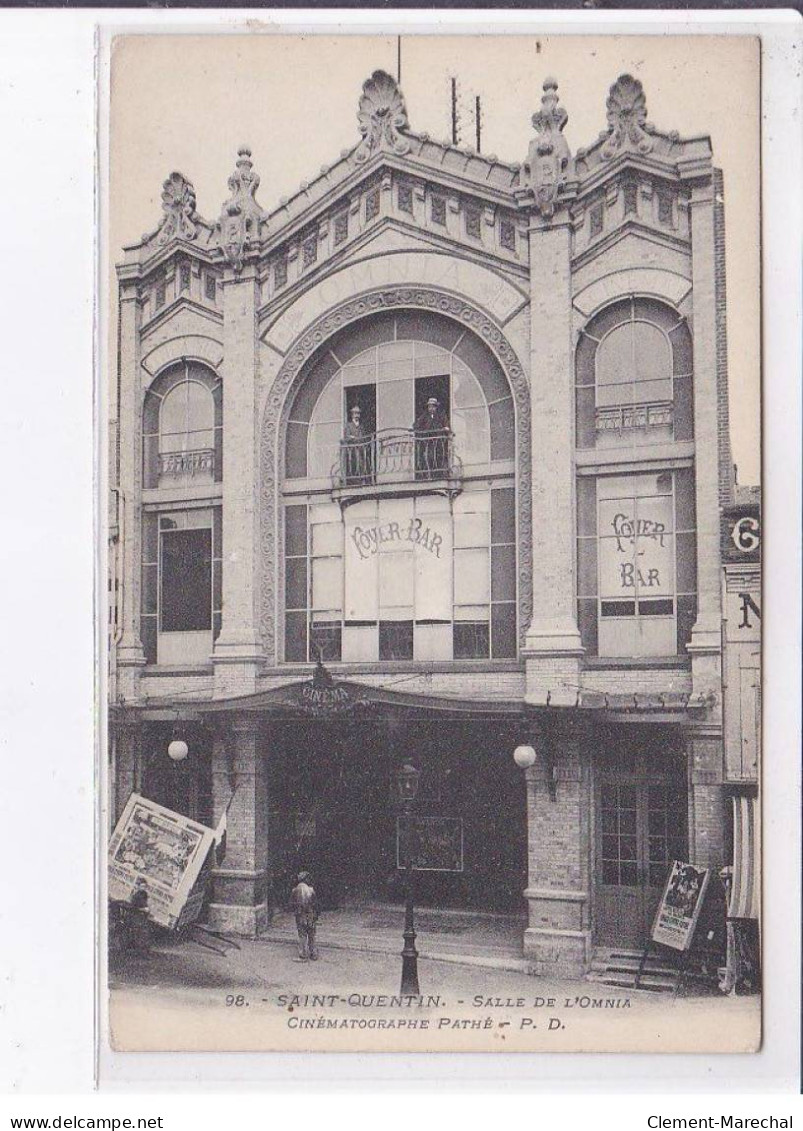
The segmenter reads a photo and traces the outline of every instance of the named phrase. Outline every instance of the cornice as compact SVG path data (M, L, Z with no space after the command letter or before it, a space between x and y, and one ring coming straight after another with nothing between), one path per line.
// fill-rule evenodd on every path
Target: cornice
M194 259L206 265L218 265L222 263L223 258L219 248L200 245L177 238L141 260L127 260L117 264L115 268L119 280L132 279L144 281L166 265L176 257ZM140 244L123 250L140 250Z
M189 309L220 325L224 324L222 311L214 310L184 295L172 302L166 305L143 325L141 335L143 342L156 329L168 322L182 310Z
M319 263L306 274L263 303L256 312L259 322L274 320L307 291L349 266L367 262L377 255L360 255L381 232L392 231L416 237L417 242L426 246L409 246L379 253L384 257L399 254L440 254L457 258L491 270L497 274L510 274L526 285L529 278L529 262L512 261L497 254L491 249L459 241L413 224L405 224L394 217L385 216L372 227L362 232L350 243Z
M317 220L335 210L339 203L361 191L365 183L380 179L385 172L400 174L420 184L433 186L443 190L444 194L463 198L470 197L485 204L508 209L514 214L520 210L512 189L508 192L497 187L468 178L462 178L447 170L415 161L415 154L399 156L380 153L365 164L356 166L327 192L314 200L307 207L291 216L287 215L287 205L283 205L267 215L269 230L260 243L260 256L274 255L284 243L290 242L315 224Z
M665 248L680 251L688 256L691 252L691 241L654 228L638 220L628 219L609 232L597 238L592 245L586 247L571 259L571 269L577 271L605 252L628 235L636 235Z

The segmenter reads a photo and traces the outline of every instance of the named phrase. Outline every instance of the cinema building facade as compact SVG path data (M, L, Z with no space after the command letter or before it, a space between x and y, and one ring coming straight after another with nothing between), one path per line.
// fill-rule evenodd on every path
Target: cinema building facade
M355 145L271 211L257 203L258 177L248 149L240 149L220 218L210 223L197 214L193 185L177 172L164 182L161 224L126 251L119 267L119 374L113 398L111 774L113 808L119 812L132 789L210 825L227 812L228 851L214 875L207 915L224 929L257 934L286 900L288 879L301 864L312 869L326 904L394 900L399 883L395 773L402 760L419 766L417 899L427 905L522 914L523 948L537 972L583 973L596 946L640 946L672 858L718 867L731 861L730 801L723 747L721 509L733 502L726 373L723 188L707 137L683 139L649 125L642 85L625 74L609 90L606 129L584 150L569 152L556 83L546 80L526 159L519 165L434 140L412 130L395 80L378 71L363 85ZM173 764L165 752L176 734L189 746L187 760ZM522 771L512 755L521 744L534 748L535 763Z

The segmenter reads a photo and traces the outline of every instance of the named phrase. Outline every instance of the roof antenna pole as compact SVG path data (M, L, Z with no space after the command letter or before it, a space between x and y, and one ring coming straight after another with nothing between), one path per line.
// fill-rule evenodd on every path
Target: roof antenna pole
M451 113L452 135L452 144L458 146L458 118L457 95L457 81L456 77L451 77Z
M476 137L476 150L479 155L481 152L481 139L482 123L481 102L480 97L478 94L475 98L475 115Z

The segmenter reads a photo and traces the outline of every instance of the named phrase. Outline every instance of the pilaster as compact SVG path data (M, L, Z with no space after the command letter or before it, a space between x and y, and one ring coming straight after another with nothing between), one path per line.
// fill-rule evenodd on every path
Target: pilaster
M695 461L696 500L698 612L688 649L692 657L693 691L695 695L719 694L721 686L721 605L719 557L719 417L717 375L716 263L713 183L710 177L692 189L691 211L694 342L693 347L694 367Z
M571 267L571 230L565 206L550 220L533 215L530 227L531 297L531 403L533 559L538 565L533 594L533 617L526 635L524 652L527 674L526 697L529 702L544 702L548 691L553 703L564 697L574 703L579 682L579 659L583 652L576 620L574 573L574 428Z
M722 788L724 763L723 740L718 732L707 734L692 734L688 739L690 788L689 793L689 846L690 858L696 865L717 870L727 863L725 839L727 801Z
M528 886L524 893L528 903L528 925L524 935L524 954L532 963L535 974L582 976L589 970L591 958L590 890L590 776L586 758L576 738L545 732L533 741L538 757L535 765L526 771L528 844Z
M217 825L225 811L227 815L226 847L224 858L213 873L213 895L209 910L209 925L251 937L255 936L268 924L268 798L266 761L260 746L258 720L249 716L234 718L230 727L215 734L213 746L213 790L214 820Z
M110 731L114 745L113 779L110 774L110 811L112 827L116 824L132 792L137 791L140 778L144 731L143 724L137 719L129 717L110 724Z
M229 265L223 282L224 340L223 376L225 424L222 525L223 535L223 605L221 630L213 652L216 694L246 693L254 690L258 668L263 659L263 649L258 628L257 606L256 549L258 542L258 492L256 398L258 347L256 316L258 301L257 268L252 261L237 271Z
M117 649L117 689L121 701L138 698L139 676L145 660L140 631L141 573L142 413L142 399L140 353L141 306L136 279L121 278L119 284L119 371L120 391L118 408L120 425L119 489L120 495L121 582L122 606L120 612L121 636Z

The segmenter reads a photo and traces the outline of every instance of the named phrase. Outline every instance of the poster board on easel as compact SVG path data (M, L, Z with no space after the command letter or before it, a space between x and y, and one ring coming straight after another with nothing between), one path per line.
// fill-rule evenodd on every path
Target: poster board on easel
M687 952L691 946L710 877L709 871L688 863L675 860L672 863L652 925L651 941L680 952Z
M144 887L148 895L147 912L153 921L169 929L176 929L191 922L200 910L205 885L198 880L208 874L211 851L216 839L216 831L132 792L110 839L108 893L111 900L129 902L136 887Z

